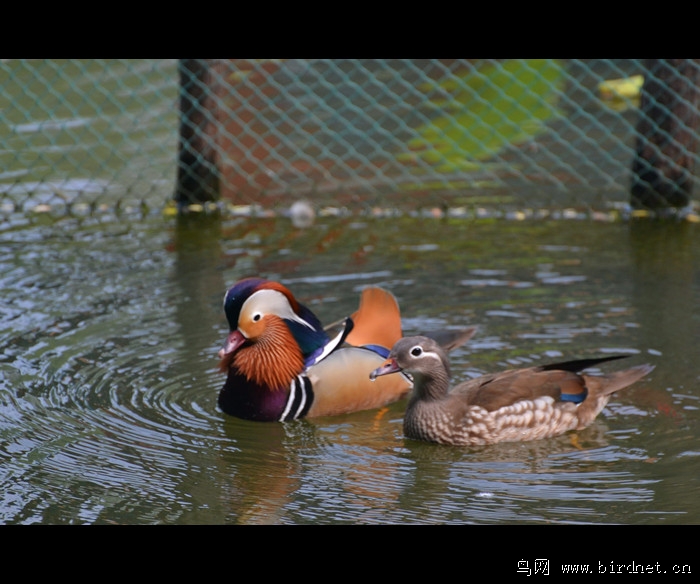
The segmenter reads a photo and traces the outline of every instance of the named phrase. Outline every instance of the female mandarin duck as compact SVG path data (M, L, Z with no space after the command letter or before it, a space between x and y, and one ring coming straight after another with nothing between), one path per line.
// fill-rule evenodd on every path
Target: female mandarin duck
M449 364L445 352L431 339L418 336L403 338L394 345L385 364L369 374L371 379L399 372L410 373L414 382L414 392L409 401L404 419L404 432L408 438L452 445L482 445L505 441L525 441L555 436L574 429L582 429L591 424L607 403L611 394L632 384L648 374L655 367L643 365L601 376L578 373L588 367L624 356L614 356L566 362L489 374L463 382L449 391Z
M401 338L401 320L398 305L392 294L380 288L370 287L363 290L359 309L344 321L344 328L332 339L311 310L296 300L290 290L280 283L258 278L248 278L240 281L227 291L224 302L224 309L231 331L219 353L221 370L227 373L227 379L219 395L218 404L223 412L241 418L260 421L284 421L304 417L334 415L381 407L404 397L412 387L410 379L402 375L386 378L379 383L372 383L367 375L385 360L393 344ZM449 350L465 342L474 334L475 328L468 328L445 339L445 348Z

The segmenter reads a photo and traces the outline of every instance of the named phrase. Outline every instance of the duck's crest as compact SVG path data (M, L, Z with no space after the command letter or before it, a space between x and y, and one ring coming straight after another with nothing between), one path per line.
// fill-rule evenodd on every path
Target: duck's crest
M224 299L224 312L231 329L234 330L237 326L241 308L243 304L259 287L268 282L267 280L255 277L250 277L241 280L227 290Z
M226 317L232 330L236 328L240 314L240 310L247 299L256 292L262 290L274 290L284 295L288 301L293 311L304 320L308 322L314 329L318 330L322 329L322 325L314 313L296 299L290 290L281 283L258 277L248 277L239 281L227 291L224 300L224 309Z

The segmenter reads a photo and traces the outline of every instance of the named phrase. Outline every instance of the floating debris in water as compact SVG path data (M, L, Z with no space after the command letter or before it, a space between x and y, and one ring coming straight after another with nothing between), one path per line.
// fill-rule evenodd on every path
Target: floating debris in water
M314 208L308 201L300 200L293 203L289 209L289 215L294 226L298 228L309 228L314 222L316 215Z
M256 203L240 204L220 201L177 206L175 202L167 202L159 212L170 217L183 213L215 213L227 217L289 217L297 228L311 227L317 217L350 217L397 218L404 217L438 219L492 220L501 219L510 221L543 220L587 220L597 222L612 222L661 218L700 224L700 210L694 204L682 209L633 209L627 202L609 202L607 210L585 208L527 208L519 209L478 206L473 207L461 206L439 208L434 207L406 210L396 207L365 207L354 209L342 206L328 206L317 208L310 201L300 200L282 209L268 208ZM57 213L92 214L138 211L142 213L159 210L158 206L148 208L134 204L83 202L76 201L69 205L62 201L58 203L37 201L34 205L23 204L5 199L0 205L0 214L10 214L29 211L35 214Z

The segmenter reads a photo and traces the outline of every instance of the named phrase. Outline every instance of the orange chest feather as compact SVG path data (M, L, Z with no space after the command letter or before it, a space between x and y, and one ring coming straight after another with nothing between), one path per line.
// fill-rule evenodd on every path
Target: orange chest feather
M233 362L234 367L247 378L258 385L274 390L289 388L291 383L295 376L303 372L304 364L302 353L286 325L278 317L270 316L265 317L265 327L261 334L255 338L250 340L250 344L243 347L235 354Z

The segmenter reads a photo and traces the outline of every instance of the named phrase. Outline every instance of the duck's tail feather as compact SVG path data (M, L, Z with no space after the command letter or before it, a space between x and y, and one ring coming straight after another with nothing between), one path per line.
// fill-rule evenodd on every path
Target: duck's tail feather
M643 364L628 369L607 374L603 376L585 376L587 385L591 393L596 393L603 396L610 395L638 381L650 373L656 367L649 364Z
M600 357L594 358L570 360L572 361L559 362L541 366L540 369L544 371L551 370L562 370L576 373L604 362L630 357L627 355L615 355L613 356Z

